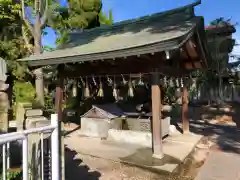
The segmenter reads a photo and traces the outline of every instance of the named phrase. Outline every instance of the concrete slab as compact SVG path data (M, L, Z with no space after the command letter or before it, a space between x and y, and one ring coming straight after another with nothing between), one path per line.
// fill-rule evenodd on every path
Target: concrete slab
M240 180L240 173L239 169L240 165L240 158L239 154L228 153L220 152L212 152L200 170L198 174L194 180Z
M167 140L163 142L163 150L165 155L168 155L177 159L182 162L184 161L186 157L190 154L195 146L195 143L196 145L198 141L197 140L194 144L186 143L177 142L171 141L167 141Z
M151 148L138 145L134 144L129 144L117 142L102 140L98 138L81 137L77 131L73 133L68 135L65 139L65 143L67 147L81 154L85 154L101 158L128 163L138 166L148 168L154 168L155 170L159 170L163 171L172 172L177 168L179 164L181 164L192 151L195 146L200 140L201 136L196 136L191 134L185 135L179 135L183 137L176 136L176 137L167 138L163 142L164 159L156 159L152 157L152 150Z
M190 133L186 134L178 134L171 136L168 137L164 140L167 141L182 143L193 144L200 141L203 136L202 135L198 135L193 133Z

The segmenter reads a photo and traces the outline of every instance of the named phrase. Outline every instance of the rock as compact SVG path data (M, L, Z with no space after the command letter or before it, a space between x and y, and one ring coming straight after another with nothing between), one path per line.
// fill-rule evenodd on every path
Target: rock
M172 106L168 105L163 105L162 110L162 111L167 112L171 112L172 110Z
M182 98L181 97L177 99L176 102L178 104L182 104Z
M208 156L210 151L208 150L210 149L198 149L198 147L193 156L193 157L196 162L206 161L204 160L206 160Z
M221 111L227 112L231 112L231 109L228 107L224 107L226 108L220 108Z
M222 116L216 116L216 121L221 122L233 122L232 117L230 116L224 115Z
M0 83L0 91L5 91L9 88L9 84Z
M182 93L180 88L177 88L175 92L175 96L178 98L181 97L181 93Z
M45 117L43 116L39 116L37 117L30 117L26 118L25 126L26 128L27 129L39 127L41 127L45 126L50 125L50 121Z
M171 134L175 134L177 131L176 127L174 125L170 125L169 128L169 132L170 136Z
M43 111L40 109L29 109L27 110L26 111L26 115L27 117L34 116L42 116L43 115Z

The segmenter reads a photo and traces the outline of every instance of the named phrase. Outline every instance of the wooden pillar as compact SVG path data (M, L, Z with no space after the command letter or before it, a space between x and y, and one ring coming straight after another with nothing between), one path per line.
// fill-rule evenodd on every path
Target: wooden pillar
M59 156L61 158L59 162L61 162L60 167L61 167L60 171L61 175L60 173L61 180L65 180L65 155L64 140L64 136L63 131L64 133L63 125L62 120L63 122L63 114L62 110L63 98L63 93L64 79L62 75L64 73L64 69L62 65L60 65L58 69L58 78L56 86L55 101L55 111L58 115L59 123L59 131L60 129L59 136Z
M181 112L182 118L182 123L183 133L186 134L184 133L189 133L189 124L188 109L188 90L187 85L188 85L186 80L185 79L183 83L182 94L182 108Z
M159 72L158 74L157 72L152 75L152 87L151 85L152 93L152 139L153 157L155 158L162 159L164 155L163 152L162 142L161 123L161 94L160 85L160 81Z
M59 122L60 121L62 121L62 111L63 95L63 79L61 75L58 79L58 81L56 85L55 96L55 111L58 115Z

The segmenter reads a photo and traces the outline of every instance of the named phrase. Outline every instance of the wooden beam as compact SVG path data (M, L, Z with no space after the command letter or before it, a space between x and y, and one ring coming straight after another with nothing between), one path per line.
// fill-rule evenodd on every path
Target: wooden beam
M187 83L186 79L184 79L182 91L182 107L181 111L182 119L182 123L183 133L186 134L184 133L189 133L189 125L188 110L188 94Z
M152 131L153 145L152 143L153 151L153 157L156 158L161 159L164 157L163 150L162 138L161 127L161 94L160 85L159 78L160 80L159 73L157 72L152 75L152 88L151 86L152 92Z
M199 56L201 55L199 54L198 53L198 52L196 48L196 46L191 40L189 41L188 41L184 47L185 55L186 53L188 61L185 61L184 64L185 68L188 69L197 69L201 68L201 66L199 67L199 62L201 61ZM196 66L197 64L198 66Z
M199 55L196 49L196 46L190 39L186 44L185 46L187 51L188 56L192 57L191 58L191 59L195 59L198 58L199 60Z
M71 78L72 77L89 76L93 75L97 76L112 75L131 74L146 73L151 73L153 68L158 68L160 73L170 76L179 77L188 74L189 72L183 69L182 69L168 65L161 64L159 60L154 59L150 59L148 60L140 58L138 59L116 60L112 63L108 62L100 62L92 64L90 63L81 64L72 66L73 69L71 69L67 68L64 73L64 76Z

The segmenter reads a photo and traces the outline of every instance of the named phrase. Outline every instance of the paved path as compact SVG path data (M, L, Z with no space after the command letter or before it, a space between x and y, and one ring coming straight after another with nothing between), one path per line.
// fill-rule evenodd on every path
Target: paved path
M212 152L209 156L209 157L200 170L200 171L197 176L194 180L240 180L240 155L238 154L229 153L219 152Z

